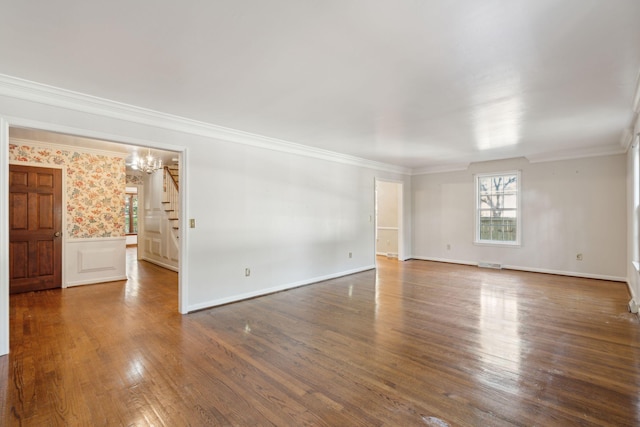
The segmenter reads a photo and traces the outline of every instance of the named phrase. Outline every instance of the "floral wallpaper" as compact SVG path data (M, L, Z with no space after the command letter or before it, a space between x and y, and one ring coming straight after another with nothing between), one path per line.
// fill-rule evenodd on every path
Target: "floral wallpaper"
M116 237L124 236L124 194L126 179L126 171L125 160L121 158L87 153L65 149L57 149L10 143L9 148L9 161L40 163L44 165L66 165L67 231L68 237L75 238Z
M126 184L129 185L144 185L144 181L142 176L141 175L131 174L128 173L126 176Z

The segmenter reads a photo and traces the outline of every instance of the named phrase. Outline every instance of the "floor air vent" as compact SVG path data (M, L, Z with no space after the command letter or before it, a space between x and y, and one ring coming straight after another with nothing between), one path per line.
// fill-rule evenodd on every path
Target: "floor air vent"
M482 268L501 269L503 269L502 268L501 264L497 263L482 262L478 262L478 267Z

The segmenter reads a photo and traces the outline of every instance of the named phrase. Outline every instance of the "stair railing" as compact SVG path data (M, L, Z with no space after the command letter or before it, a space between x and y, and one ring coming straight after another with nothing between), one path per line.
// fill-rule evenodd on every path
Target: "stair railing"
M180 205L179 200L179 191L178 184L167 166L164 166L163 177L163 198L162 203L163 203L165 212L167 212L168 216L174 230L178 230L179 218L180 217L179 210Z

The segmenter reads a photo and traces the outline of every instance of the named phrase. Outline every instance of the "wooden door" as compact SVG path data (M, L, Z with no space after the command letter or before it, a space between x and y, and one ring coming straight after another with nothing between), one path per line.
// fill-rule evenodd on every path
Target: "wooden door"
M61 287L62 251L62 171L58 169L10 165L9 178L9 231L10 293L16 293Z

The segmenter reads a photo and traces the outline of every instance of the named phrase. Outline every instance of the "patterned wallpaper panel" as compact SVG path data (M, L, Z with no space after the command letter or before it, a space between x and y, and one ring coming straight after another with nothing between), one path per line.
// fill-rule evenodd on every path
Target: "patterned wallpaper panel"
M144 185L144 181L142 176L138 174L127 174L126 177L126 184L129 185Z
M67 149L55 149L30 145L9 143L9 160L19 162L43 163L44 168L48 165L66 165L66 173L67 223L66 230L68 237L75 238L117 237L124 236L124 197L126 177L125 159L103 155L86 153Z

